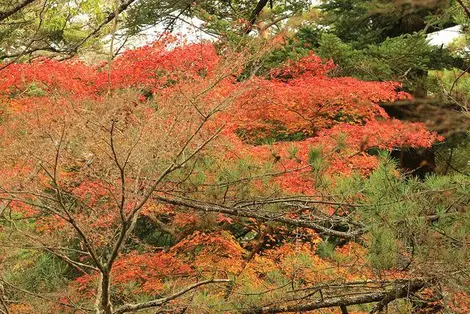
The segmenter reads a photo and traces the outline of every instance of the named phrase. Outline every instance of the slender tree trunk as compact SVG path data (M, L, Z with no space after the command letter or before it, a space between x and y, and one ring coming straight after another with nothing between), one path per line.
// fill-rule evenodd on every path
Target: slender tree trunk
M98 289L96 297L95 306L95 314L113 314L112 304L110 298L110 284L111 280L109 272L104 273L100 273L100 277L98 285Z
M109 271L108 271L104 274L103 275L103 279L101 283L102 288L101 305L104 313L108 314L112 314L113 313L111 300L110 299L110 284L111 280Z

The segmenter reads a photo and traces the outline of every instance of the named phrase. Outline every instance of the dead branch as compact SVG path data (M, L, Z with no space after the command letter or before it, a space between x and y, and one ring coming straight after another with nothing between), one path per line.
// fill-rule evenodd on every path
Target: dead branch
M352 305L365 304L378 302L375 307L371 310L371 314L381 310L388 304L393 301L398 299L407 298L427 286L432 281L431 279L417 278L416 279L402 280L397 280L391 289L386 291L368 292L351 295L324 297L319 300L302 304L286 305L282 306L272 306L253 308L242 311L243 314L281 313L292 312L301 312L334 307L341 307L345 308Z
M361 227L348 232L339 231L323 225L322 224L326 218L316 219L313 215L312 218L306 219L298 218L300 219L289 218L276 214L265 212L258 210L252 210L248 208L241 208L225 206L178 198L169 198L162 196L154 196L154 199L162 203L185 207L204 212L215 212L235 216L253 218L264 221L271 221L286 224L292 226L308 228L316 231L321 234L332 236L348 240L359 241L360 236L367 231Z
M201 286L210 284L215 283L228 283L231 281L227 279L210 279L212 280L207 280L196 283L185 288L167 297L162 298L146 302L135 304L127 304L122 306L113 312L113 314L120 314L130 312L134 312L142 310L161 306Z

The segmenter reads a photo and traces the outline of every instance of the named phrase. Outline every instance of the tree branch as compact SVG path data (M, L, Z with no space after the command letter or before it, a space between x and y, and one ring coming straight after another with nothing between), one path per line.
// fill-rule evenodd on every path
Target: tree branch
M245 35L249 34L252 30L255 23L259 15L266 5L267 5L268 1L269 0L259 0L255 8L251 14L249 19L249 23L247 28L244 33Z
M52 299L37 293L32 292L28 290L18 287L10 282L5 280L5 278L0 278L0 282L2 282L8 287L15 290L31 296L40 299L51 302L70 308L82 311L83 312L87 313L92 311L92 309L84 307L74 305L74 304L65 303L57 300Z
M470 9L464 4L462 0L457 0L457 1L464 11L467 17L470 19Z
M18 12L30 4L31 4L38 0L24 0L24 1L20 3L16 6L7 11L4 12L0 12L0 22L6 19L12 15Z
M128 0L123 3L114 11L109 14L101 24L84 38L74 47L73 51L75 51L87 41L91 38L96 35L100 32L102 28L115 19L121 13L126 10L132 4L138 0Z
M173 300L201 286L214 283L228 283L231 281L228 279L210 279L212 280L207 280L196 283L185 288L167 297L162 298L146 302L135 304L127 304L122 306L116 310L115 310L113 314L120 314L130 312L134 312L142 310L160 306Z
M300 312L311 311L319 309L337 307L344 308L348 306L378 302L375 307L371 310L371 314L381 310L389 303L397 299L406 298L412 294L417 292L424 288L428 284L430 280L419 278L415 279L403 280L398 280L392 289L388 291L370 292L366 292L358 295L331 297L323 298L317 301L301 304L260 307L242 311L243 314L281 313L292 312Z
M318 233L337 237L349 240L357 241L361 235L365 233L366 229L360 228L352 231L346 232L336 230L323 226L320 221L325 219L318 219L318 222L311 219L299 219L289 218L276 214L264 212L258 210L242 209L214 204L199 202L192 200L184 200L180 198L169 198L161 196L155 196L154 199L160 202L167 204L185 207L204 212L215 212L235 216L259 219L259 220L276 222L298 227L302 227L314 230Z

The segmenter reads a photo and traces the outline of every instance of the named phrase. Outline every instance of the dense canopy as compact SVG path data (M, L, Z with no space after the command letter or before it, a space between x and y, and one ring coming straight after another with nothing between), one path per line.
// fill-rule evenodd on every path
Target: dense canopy
M467 64L462 52L432 48L423 36L430 28L414 22L412 30L400 28L404 17L415 19L442 14L431 29L457 20L457 8L466 12L466 4L417 4L398 14L399 2L375 1L325 1L320 11L301 1L248 1L172 3L152 1L115 1L107 14L101 1L51 1L0 2L1 39L3 60L0 69L0 313L342 313L468 313L470 306L469 254L470 234L467 118L465 110L469 93L466 72L442 68ZM208 20L203 29L217 35L219 40L192 42L169 33L170 27L153 43L128 51L111 45L107 62L68 48L73 43L99 53L100 37L108 26L113 43L120 33L132 35L160 19L157 12L168 21L178 12ZM69 42L71 28L64 28L60 41L64 50L41 53L40 41L26 47L16 35L3 32L20 18L25 29L35 24L53 25L51 7L63 12L63 6L70 8L68 17L55 16L67 25L79 14L88 14L93 23L81 28L77 39ZM345 21L364 19L367 13L370 22L348 29ZM439 130L449 114L458 118ZM432 60L439 53L446 56L439 65ZM3 40L8 37L20 44L16 46ZM8 55L7 46L18 56Z

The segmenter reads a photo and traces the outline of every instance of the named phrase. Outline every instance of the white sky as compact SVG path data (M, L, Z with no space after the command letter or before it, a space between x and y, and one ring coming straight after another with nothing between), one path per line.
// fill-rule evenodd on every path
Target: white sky
M180 21L176 24L174 32L182 34L186 37L188 41L195 42L202 40L209 40L214 38L199 29L202 23L203 22L196 18L190 19L186 18L184 21ZM442 44L445 46L449 44L459 36L462 35L461 26L456 26L437 32L428 35L431 45L441 46ZM129 41L126 45L126 49L131 49L151 43L161 35L164 29L162 25L158 26L152 27L144 31L138 36ZM119 43L114 46L119 48Z
M443 44L445 46L449 44L459 36L462 34L461 30L461 26L458 25L438 32L433 33L429 35L428 34L428 39L430 39L430 43L434 45L438 45L439 46Z

